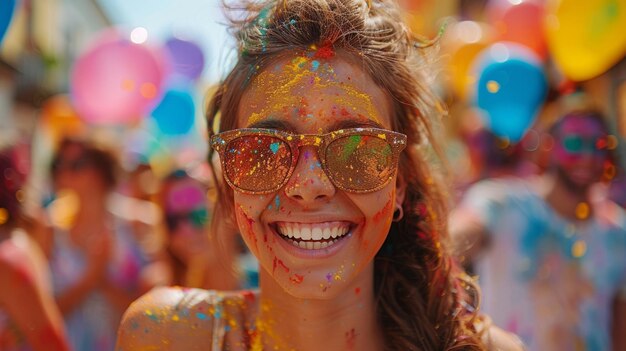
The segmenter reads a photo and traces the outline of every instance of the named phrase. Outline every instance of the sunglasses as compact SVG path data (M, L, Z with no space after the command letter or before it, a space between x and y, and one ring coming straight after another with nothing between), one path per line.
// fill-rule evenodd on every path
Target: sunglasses
M189 212L167 213L165 217L166 224L169 230L175 230L181 223L186 222L191 223L193 227L197 229L201 229L205 226L208 221L208 212L206 208L200 208Z
M608 144L606 137L592 138L587 138L574 134L563 136L561 140L563 147L568 153L573 154L579 154L584 152L601 154L606 152Z
M264 194L274 192L283 187L287 182L294 170L298 161L301 146L316 146L321 167L335 187L348 192L359 193L373 192L382 188L392 179L396 171L400 152L406 147L407 137L403 134L387 130L374 128L355 128L339 130L324 134L306 134L300 135L273 129L253 129L245 128L223 132L211 137L211 145L219 154L225 179L232 188L241 192L251 194Z

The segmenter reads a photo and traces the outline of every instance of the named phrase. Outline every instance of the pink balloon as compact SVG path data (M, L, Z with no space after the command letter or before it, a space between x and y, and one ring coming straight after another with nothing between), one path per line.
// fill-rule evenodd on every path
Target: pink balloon
M93 46L81 55L76 62L71 75L70 90L72 99L80 117L90 123L97 124L113 124L133 122L145 116L149 111L160 99L166 72L166 65L163 58L159 56L157 52L144 45L133 43L114 32L107 32L100 37Z

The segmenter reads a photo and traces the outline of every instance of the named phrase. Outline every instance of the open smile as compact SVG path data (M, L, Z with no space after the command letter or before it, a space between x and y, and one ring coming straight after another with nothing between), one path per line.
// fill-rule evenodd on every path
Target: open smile
M310 250L317 250L329 248L336 244L343 239L351 236L351 231L355 226L352 222L338 221L330 222L307 223L293 222L276 222L272 224L272 227L281 238L287 241L292 245L301 249Z

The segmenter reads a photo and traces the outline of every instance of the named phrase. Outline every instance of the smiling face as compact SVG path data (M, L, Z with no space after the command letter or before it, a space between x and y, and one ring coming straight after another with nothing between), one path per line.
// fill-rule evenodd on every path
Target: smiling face
M286 185L274 193L258 195L234 191L234 204L237 221L244 239L264 270L280 287L294 296L304 298L329 298L346 289L359 289L359 284L372 284L372 260L386 238L391 222L396 199L396 176L380 190L360 194L343 191L335 187L321 167L317 147L302 146L297 164ZM242 97L237 118L237 128L274 128L297 134L321 134L344 128L365 127L391 128L392 109L389 98L357 65L339 55L321 60L307 53L301 56L293 56L276 61L256 76Z

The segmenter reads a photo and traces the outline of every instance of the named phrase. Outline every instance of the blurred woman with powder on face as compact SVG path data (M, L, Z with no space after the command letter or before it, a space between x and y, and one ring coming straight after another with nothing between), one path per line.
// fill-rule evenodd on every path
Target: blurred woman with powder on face
M238 283L233 265L236 255L233 239L221 247L218 242L210 241L209 222L212 210L207 197L207 186L200 181L191 177L185 170L176 170L164 179L158 196L162 210L166 235L165 254L171 277L168 285L208 289L232 290L238 288Z

